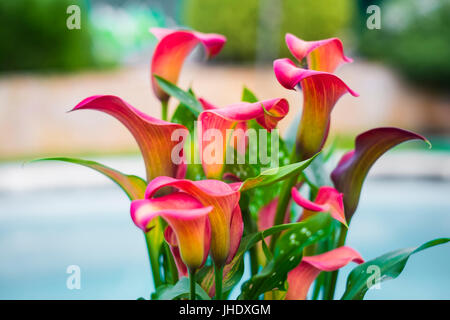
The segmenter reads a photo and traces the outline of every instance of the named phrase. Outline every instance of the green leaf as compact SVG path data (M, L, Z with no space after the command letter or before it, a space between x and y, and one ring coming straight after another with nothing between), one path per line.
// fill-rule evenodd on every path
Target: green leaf
M258 102L258 100L254 93L251 90L244 86L242 94L242 98L240 99L244 102L248 102L251 103Z
M193 114L197 117L203 110L203 108L201 104L193 94L189 92L183 90L174 84L157 75L154 75L155 78L162 90L171 96L178 100L188 108L190 109Z
M185 104L181 103L180 103L173 114L170 121L173 123L176 123L184 125L189 131L191 135L192 138L193 136L194 128L194 124L197 119L197 115L194 114L191 109L186 106Z
M188 277L183 277L174 285L166 285L160 286L152 296L152 300L172 300L182 298L189 298L190 292L190 285ZM211 300L207 293L203 289L197 282L196 285L196 297L202 300Z
M431 247L449 242L450 238L439 238L425 243L419 247L407 248L390 252L372 260L366 262L358 266L352 270L347 279L346 291L345 292L341 299L346 300L362 300L372 285L377 283L374 281L370 281L374 276L376 270L380 270L378 283L398 277L403 270L410 256L415 253Z
M249 178L244 181L241 186L240 189L241 192L249 190L257 187L266 186L287 178L293 175L296 175L302 172L314 159L317 155L317 154L312 157L304 161L292 164L277 168L273 168L265 170L259 175L253 178Z
M277 242L274 257L261 271L243 284L239 299L246 299L255 300L262 294L273 289L279 289L284 290L284 284L286 280L288 272L296 267L301 261L303 254L303 249L308 246L327 237L332 231L331 217L325 213L319 213L304 221L298 223L288 231L284 233L282 237Z
M147 183L139 177L132 175L127 175L94 161L73 158L59 157L54 157L52 158L45 158L34 160L31 162L44 161L60 161L72 163L77 164L93 169L109 178L114 182L126 193L130 200L143 199Z

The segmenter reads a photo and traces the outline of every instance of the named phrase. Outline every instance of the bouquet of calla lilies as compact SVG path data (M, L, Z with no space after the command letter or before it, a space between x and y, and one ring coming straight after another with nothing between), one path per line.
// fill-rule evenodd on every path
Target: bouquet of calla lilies
M238 299L296 300L313 299L333 299L339 269L351 263L357 264L349 275L342 299L363 299L370 286L399 276L411 254L447 242L449 238L435 239L417 247L397 250L371 260L364 258L354 249L345 245L347 232L357 208L364 181L372 165L387 151L405 141L418 140L430 144L422 135L394 127L382 127L369 130L358 135L353 150L347 152L338 160L334 146L324 148L332 121L331 112L343 94L358 96L344 81L333 73L340 64L353 62L344 55L343 43L336 38L307 42L291 34L286 35L286 44L295 59L278 59L273 62L274 75L284 89L302 91L303 106L292 106L282 97L261 101L249 89L244 88L241 101L222 108L200 97L201 93L178 88L177 81L185 59L197 45L202 45L209 59L219 54L226 42L225 36L192 31L155 28L150 30L158 40L152 57L150 75L153 92L161 103L162 119L151 117L118 97L109 95L91 96L80 102L72 111L88 109L107 113L125 125L137 142L145 164L146 178L125 174L96 162L70 158L45 158L79 164L93 169L112 179L129 196L131 218L145 236L155 289L146 299L227 299L233 289L238 290ZM296 135L282 139L278 133L277 125L289 112L302 112ZM168 103L171 98L180 103L169 120ZM368 281L374 270L378 271L376 281ZM338 163L328 172L333 160Z

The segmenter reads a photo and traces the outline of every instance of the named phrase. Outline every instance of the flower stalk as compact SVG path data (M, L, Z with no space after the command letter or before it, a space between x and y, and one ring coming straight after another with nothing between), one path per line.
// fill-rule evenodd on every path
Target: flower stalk
M162 101L161 102L161 114L162 120L167 121L168 119L168 100L164 100Z
M151 242L152 240L148 232L144 233L144 234L146 242L150 265L151 270L154 283L155 289L162 285L163 283L161 279L159 268L159 263L158 258L154 253L151 248Z
M215 279L215 300L220 300L224 299L222 297L223 277L223 266L219 266L216 264L214 265Z
M194 269L189 268L189 273L190 291L190 300L196 300L196 282L195 278L196 270Z

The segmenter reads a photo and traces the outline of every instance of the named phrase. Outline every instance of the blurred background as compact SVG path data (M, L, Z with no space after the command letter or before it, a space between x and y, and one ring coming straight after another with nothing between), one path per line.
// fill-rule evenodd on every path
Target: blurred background
M239 101L244 84L261 99L284 97L290 101L291 113L279 125L285 135L301 110L301 93L287 91L280 86L274 76L271 63L277 57L291 57L284 43L284 33L289 32L309 41L336 36L343 40L346 55L354 58L354 63L341 66L336 73L361 97L344 96L334 108L330 138L343 151L352 148L355 135L370 128L380 126L396 126L422 133L432 142L432 150L417 142L410 142L390 152L374 166L364 187L360 206L350 229L348 243L369 259L394 249L418 245L432 238L450 236L450 0L444 0L227 0L127 0L1 0L0 6L0 186L0 299L103 299L148 297L153 288L142 234L133 224L129 216L129 202L119 189L104 177L88 169L59 163L27 163L32 159L48 156L72 156L99 161L127 173L144 175L144 167L133 138L116 120L97 112L66 113L84 98L97 94L116 94L149 115L160 117L160 107L150 88L150 60L156 40L147 30L151 27L181 27L224 34L228 40L222 52L211 61L205 61L202 50L196 50L184 66L179 85L184 88L192 86L196 94L222 106ZM370 290L367 299L450 299L450 247L444 245L413 256L402 275L395 281L383 283L380 290ZM81 290L69 290L66 286L68 265L78 265L81 270ZM81 8L81 28L69 30L66 25L68 7L74 4ZM381 29L369 29L366 22L373 13L366 13L370 4L380 7ZM353 266L344 268L338 287L337 298L343 293L346 276Z

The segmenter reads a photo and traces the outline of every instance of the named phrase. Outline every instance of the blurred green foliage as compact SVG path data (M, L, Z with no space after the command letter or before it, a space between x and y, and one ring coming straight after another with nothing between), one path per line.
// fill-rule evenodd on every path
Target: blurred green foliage
M87 22L86 7L86 1L56 0L1 0L0 5L0 71L19 70L74 70L91 66L95 63L91 51L91 38ZM66 13L67 7L72 4L77 4L81 10L81 29L69 30L66 25L66 19L70 16Z
M307 40L315 40L335 36L340 36L351 24L355 9L355 0L229 0L225 1L221 0L185 0L184 21L188 26L200 31L220 33L228 37L227 43L218 58L234 61L251 61L262 57L256 50L271 50L275 56L289 56L284 40L284 36L287 31ZM262 55L265 59L273 59L273 56ZM265 4L265 10L260 6ZM271 46L276 45L275 51Z
M360 21L357 29L360 33L359 48L360 53L370 58L385 62L396 68L408 79L423 86L445 89L450 88L450 7L450 0L387 0L379 2L381 10L381 30L368 30L366 26L366 20L369 15L365 14L367 1L360 8Z

